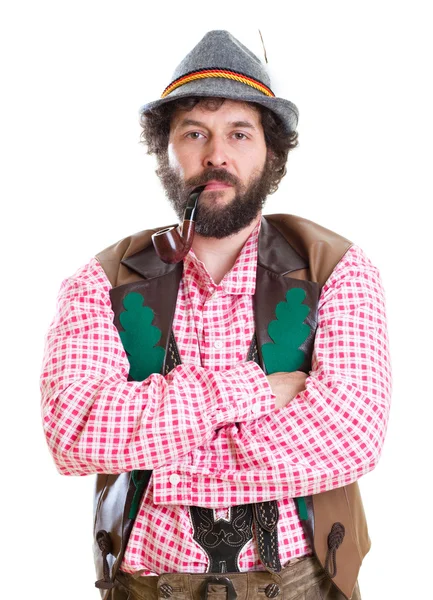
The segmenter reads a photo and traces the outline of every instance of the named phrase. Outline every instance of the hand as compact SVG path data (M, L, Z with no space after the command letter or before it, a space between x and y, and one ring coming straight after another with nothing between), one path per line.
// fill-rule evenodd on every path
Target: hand
M308 376L308 375L301 371L295 371L293 372L279 372L266 376L271 387L273 393L276 397L275 404L275 409L284 408L297 394L306 389L305 382Z

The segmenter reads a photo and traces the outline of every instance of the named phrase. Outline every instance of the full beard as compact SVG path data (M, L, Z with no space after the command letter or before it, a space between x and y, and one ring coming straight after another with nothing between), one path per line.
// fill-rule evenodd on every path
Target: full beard
M210 190L206 192L208 202L204 203L199 200L196 223L195 232L204 237L209 237L221 239L235 234L251 224L260 212L271 189L273 176L272 170L273 165L268 155L262 172L254 173L246 186L242 185L238 178L224 169L208 169L200 175L184 181L178 173L168 163L168 156L159 157L157 173L165 190L166 195L181 222L189 196L195 187L206 184L210 181L217 181L232 185L235 191L235 196L228 204L221 206L215 201L222 192L218 190Z

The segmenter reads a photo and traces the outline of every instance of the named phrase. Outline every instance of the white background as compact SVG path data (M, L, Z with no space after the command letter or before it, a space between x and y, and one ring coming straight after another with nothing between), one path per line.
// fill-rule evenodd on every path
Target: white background
M429 313L431 298L430 204L432 199L432 35L427 1L319 1L183 3L175 8L161 2L95 0L16 2L0 14L1 86L0 135L1 146L2 368L2 482L1 541L3 590L17 586L17 592L4 597L22 598L40 594L46 599L96 599L91 548L93 478L69 478L58 476L45 444L40 423L38 381L45 332L54 313L60 282L102 248L135 231L175 221L153 172L154 164L139 144L138 107L160 96L178 62L210 29L227 29L263 58L258 28L263 32L275 93L291 100L300 108L300 147L289 156L288 174L276 195L269 198L265 212L291 212L311 219L357 242L380 269L386 290L395 385L388 436L379 467L360 481L373 544L359 577L364 600L396 598L431 598L431 497L425 496L431 485L431 331Z

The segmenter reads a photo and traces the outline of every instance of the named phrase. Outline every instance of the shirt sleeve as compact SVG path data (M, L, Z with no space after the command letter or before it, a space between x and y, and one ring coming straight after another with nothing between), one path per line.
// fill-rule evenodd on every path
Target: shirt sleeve
M181 461L175 465L158 469L154 472L154 502L164 504L180 504L219 507L315 494L350 484L375 467L381 452L387 425L391 388L391 377L383 289L378 271L359 248L353 246L338 264L323 288L319 302L318 323L313 354L312 369L306 382L306 389L295 397L288 406L254 421L227 425L216 432L210 440L192 453L188 461Z
M88 264L63 283L59 295L56 315L47 333L41 380L43 426L48 444L58 470L64 475L84 475L94 473L118 473L135 469L153 469L170 464L211 440L217 429L237 421L248 422L273 411L275 398L261 369L253 363L245 363L227 370L215 372L201 367L180 365L167 375L153 374L142 382L128 381L129 363L113 320L109 291L111 286L96 258Z

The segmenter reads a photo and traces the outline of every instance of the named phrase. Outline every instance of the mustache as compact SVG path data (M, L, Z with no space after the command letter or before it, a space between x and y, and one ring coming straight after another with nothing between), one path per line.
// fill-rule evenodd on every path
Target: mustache
M189 179L185 181L185 186L187 189L196 187L207 183L210 181L216 181L224 183L238 187L240 187L240 182L238 178L224 169L209 169L203 173Z

